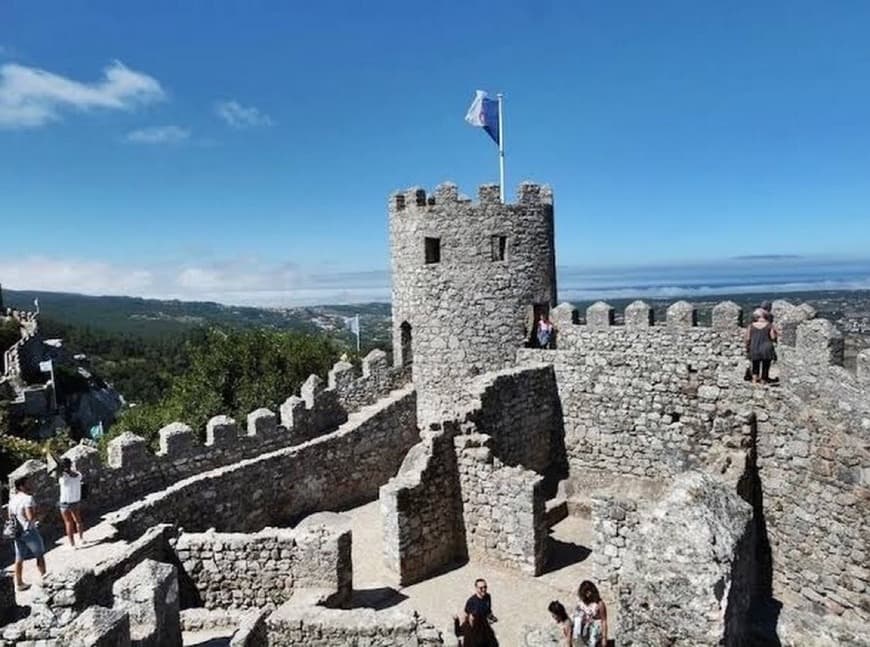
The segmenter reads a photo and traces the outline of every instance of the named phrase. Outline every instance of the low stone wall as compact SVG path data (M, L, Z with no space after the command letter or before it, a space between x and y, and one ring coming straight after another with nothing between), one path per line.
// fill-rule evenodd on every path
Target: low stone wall
M377 611L370 609L343 610L328 608L319 604L315 593L298 596L275 611L266 619L268 647L355 647L363 645L367 647L395 647L399 645L422 647L431 647L445 644L440 633L414 612L401 611L393 608Z
M491 438L482 434L458 435L455 440L460 481L463 519L469 557L506 564L532 575L540 575L545 567L548 530L546 519L542 475L522 468L503 465L490 448Z
M203 531L212 528L222 531L254 532L268 526L286 526L305 515L318 511L346 509L376 498L379 486L395 474L408 450L419 438L416 426L416 395L410 386L363 410L360 417L346 423L334 432L303 444L273 452L186 479L106 517L124 537L134 537L159 521L170 521L190 531Z
M459 425L447 422L443 428L421 432L422 441L410 449L395 477L381 487L379 496L383 526L383 554L386 565L399 576L399 583L404 586L424 579L453 561L466 556L465 541L460 504L459 481L453 439Z
M294 529L268 529L252 534L207 532L198 534L184 533L179 537L176 550L185 575L198 593L202 606L208 609L277 606L287 601L297 589L307 587L333 590L337 600L348 600L352 592L351 536L349 520L335 513L318 513L308 517Z
M591 515L593 526L593 548L592 553L593 575L596 582L612 594L618 592L619 580L629 543L635 532L638 524L637 501L603 496L592 498Z

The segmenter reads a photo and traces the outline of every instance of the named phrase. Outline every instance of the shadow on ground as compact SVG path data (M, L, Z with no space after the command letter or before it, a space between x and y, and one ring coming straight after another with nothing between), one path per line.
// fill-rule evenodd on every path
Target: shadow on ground
M377 588L354 590L351 603L352 608L367 608L375 610L382 610L399 604L409 597L390 587L379 587Z
M549 553L544 573L548 573L557 571L570 565L584 561L591 554L591 550L586 547L570 542L563 541L550 537L549 540Z

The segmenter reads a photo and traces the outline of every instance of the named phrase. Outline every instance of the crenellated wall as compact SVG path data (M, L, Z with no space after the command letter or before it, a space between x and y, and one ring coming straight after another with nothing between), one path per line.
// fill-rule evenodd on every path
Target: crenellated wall
M88 513L97 514L116 509L188 477L283 448L299 444L333 431L348 419L348 414L374 402L408 382L409 370L390 367L382 350L374 350L362 361L362 375L358 375L353 366L344 362L337 363L330 372L328 386L314 374L300 388L300 396L291 396L280 406L280 417L268 409L262 408L250 413L243 428L229 416L215 416L207 424L204 445L193 429L178 421L159 430L159 450L152 454L143 438L126 431L108 443L107 463L101 462L98 450L80 444L64 453L84 476L89 491L85 506ZM9 485L21 475L29 475L37 502L49 509L56 509L58 490L56 482L48 476L45 464L40 461L28 461L10 474ZM53 515L46 519L48 533L60 531L60 519Z
M187 478L108 515L107 519L118 528L123 537L135 537L145 529L161 521L175 523L190 531L204 531L212 526L220 531L253 532L269 525L280 526L315 511L344 509L376 498L379 486L393 476L410 448L419 438L416 425L416 394L410 386L359 411L359 416L347 422L333 432L304 443L264 454Z
M636 503L655 498L673 477L696 467L735 488L735 472L757 433L757 459L763 503L759 502L755 514L769 539L776 597L854 622L866 622L870 615L866 602L870 584L866 546L870 544L870 412L870 350L859 355L856 374L842 369L843 337L829 321L813 318L809 308L778 301L775 320L787 330L778 348L778 386L760 386L744 382L745 360L739 307L727 302L714 308L711 327L699 327L693 306L684 302L670 306L666 322L655 324L650 306L638 301L626 308L623 325L614 325L614 310L601 302L590 307L581 326L568 304L554 309L558 350L519 350L518 362L550 362L554 369L565 422L565 441L574 495L589 498L619 493ZM601 577L622 563L618 522L606 517L596 521L612 531L600 537ZM616 505L613 514L624 514Z

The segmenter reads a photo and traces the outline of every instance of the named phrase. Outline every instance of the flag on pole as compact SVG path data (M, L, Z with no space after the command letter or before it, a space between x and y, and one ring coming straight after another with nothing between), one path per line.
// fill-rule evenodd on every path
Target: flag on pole
M359 316L358 314L353 317L349 317L345 318L345 323L353 334L355 334L356 338L357 345L357 351L361 350L360 349L360 323Z
M52 372L52 368L53 368L51 359L39 362L39 368L41 372L49 373Z
M477 90L475 97L467 113L465 119L470 125L483 128L498 146L501 143L499 123L499 101L488 97L487 93L481 90Z

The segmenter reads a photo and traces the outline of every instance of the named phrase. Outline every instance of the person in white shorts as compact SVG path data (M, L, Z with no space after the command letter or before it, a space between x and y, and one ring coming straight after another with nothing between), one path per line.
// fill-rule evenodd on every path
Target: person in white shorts
M37 526L36 507L34 499L31 493L27 477L23 477L16 480L14 484L16 492L10 498L8 505L8 515L15 518L20 526L20 534L14 538L15 559L14 574L16 589L20 591L28 589L29 585L23 582L23 565L26 560L36 559L37 568L41 576L45 575L46 570L44 556L45 549L43 541Z

